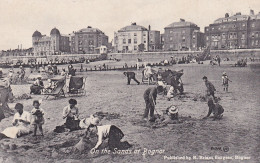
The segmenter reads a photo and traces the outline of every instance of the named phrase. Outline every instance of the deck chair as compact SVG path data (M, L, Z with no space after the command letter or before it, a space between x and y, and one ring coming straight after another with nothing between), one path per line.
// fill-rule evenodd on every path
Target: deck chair
M54 96L56 100L57 97L61 97L61 96L65 97L65 93L63 88L64 88L66 79L63 75L62 77L57 77L50 79L55 83L55 87L50 91L52 92L44 94L48 96L46 98L47 100L49 96Z
M146 69L142 70L142 83L145 84L149 84L147 85L151 84L152 84L152 85L157 83L157 74L156 73L152 74L150 84L148 78L146 75L145 70Z
M69 84L67 88L67 94L68 92L69 96L74 95L84 95L86 94L85 87L86 78L85 78L81 76L71 76L69 80Z

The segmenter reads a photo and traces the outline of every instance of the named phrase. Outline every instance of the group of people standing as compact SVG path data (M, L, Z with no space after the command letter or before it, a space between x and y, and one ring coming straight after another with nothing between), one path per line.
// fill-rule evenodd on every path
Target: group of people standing
M204 119L208 118L213 112L213 120L220 119L223 117L224 110L222 106L218 103L218 100L215 94L216 89L214 85L210 82L206 76L205 76L202 78L205 84L206 88L206 95L207 103L209 108L208 113L203 119ZM161 92L163 92L163 87L159 85L158 85L154 87L150 87L145 90L144 95L143 95L146 107L144 113L143 118L146 122L148 119L148 115L150 112L150 117L149 121L154 122L156 118L155 117L154 113L155 109L157 95ZM174 105L172 106L167 108L166 112L168 119L173 120L178 120L178 109ZM228 77L226 72L223 72L222 79L223 90L227 92L228 90L228 85L229 81L232 82Z

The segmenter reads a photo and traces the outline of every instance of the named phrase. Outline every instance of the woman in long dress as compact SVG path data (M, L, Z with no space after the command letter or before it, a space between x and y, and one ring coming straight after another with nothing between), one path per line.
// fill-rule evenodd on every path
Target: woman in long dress
M30 113L26 111L23 110L23 105L21 103L17 103L15 106L15 110L17 111L14 116L13 123L12 121L13 126L11 127L6 128L0 135L1 135L0 137L15 138L22 137L20 136L26 135L30 133Z

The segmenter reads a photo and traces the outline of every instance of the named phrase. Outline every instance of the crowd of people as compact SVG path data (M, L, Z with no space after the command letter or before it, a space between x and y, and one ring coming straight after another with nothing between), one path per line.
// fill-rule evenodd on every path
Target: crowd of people
M67 106L65 106L62 113L62 117L65 121L65 123L55 128L54 132L60 132L80 130L85 130L85 137L87 138L94 134L98 139L96 145L91 149L94 150L98 149L104 140L108 138L108 145L109 149L121 148L123 146L128 148L132 146L127 142L121 142L121 139L125 136L121 129L114 125L100 125L100 119L95 115L91 115L88 117L80 119L79 112L76 99L70 99ZM165 84L160 84L162 81L162 76L158 76L158 72L152 68L151 64L146 64L143 74L148 80L148 85L154 80L157 86L148 87L144 92L143 97L145 105L144 113L142 119L145 121L154 122L158 120L165 124L172 123L179 123L179 107L172 105L166 108L166 114L159 118L155 116L157 100L158 95L165 92ZM0 139L9 138L17 138L31 133L31 126L33 126L33 136L37 136L37 131L39 128L40 135L44 136L43 126L45 122L45 112L40 106L41 102L37 100L33 100L32 109L30 113L23 110L23 104L17 103L15 107L16 112L13 118L12 124L13 126L7 128L0 133ZM206 76L202 77L206 87L206 96L208 108L208 114L202 119L207 119L213 113L213 120L221 119L223 117L224 109L219 103L215 95L216 87L210 82ZM32 94L41 94L42 89L48 90L54 88L54 84L49 78L48 85L44 86L40 76L39 76L30 88ZM179 75L173 75L175 78L170 78L171 82L174 81L171 85L166 97L171 98L177 93L177 89L181 94L182 92L179 87L182 82ZM127 78L127 83L129 86L132 79L139 85L140 83L136 78L136 73L128 71L123 73ZM233 82L228 77L227 73L223 71L222 80L223 90L227 92L228 90L229 82ZM75 70L72 64L68 64L68 73L62 68L61 75L68 75L75 76ZM0 77L4 84L2 84L6 90L10 89L10 79L3 79L0 70ZM1 100L1 106L5 105L6 99ZM0 111L0 120L2 115ZM156 73L157 77L153 78Z

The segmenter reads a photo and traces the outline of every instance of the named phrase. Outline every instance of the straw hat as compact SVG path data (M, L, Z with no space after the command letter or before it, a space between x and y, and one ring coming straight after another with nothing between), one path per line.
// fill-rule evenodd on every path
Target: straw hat
M178 113L178 108L177 107L173 105L173 107L172 105L169 109L169 113L171 114L175 114Z

